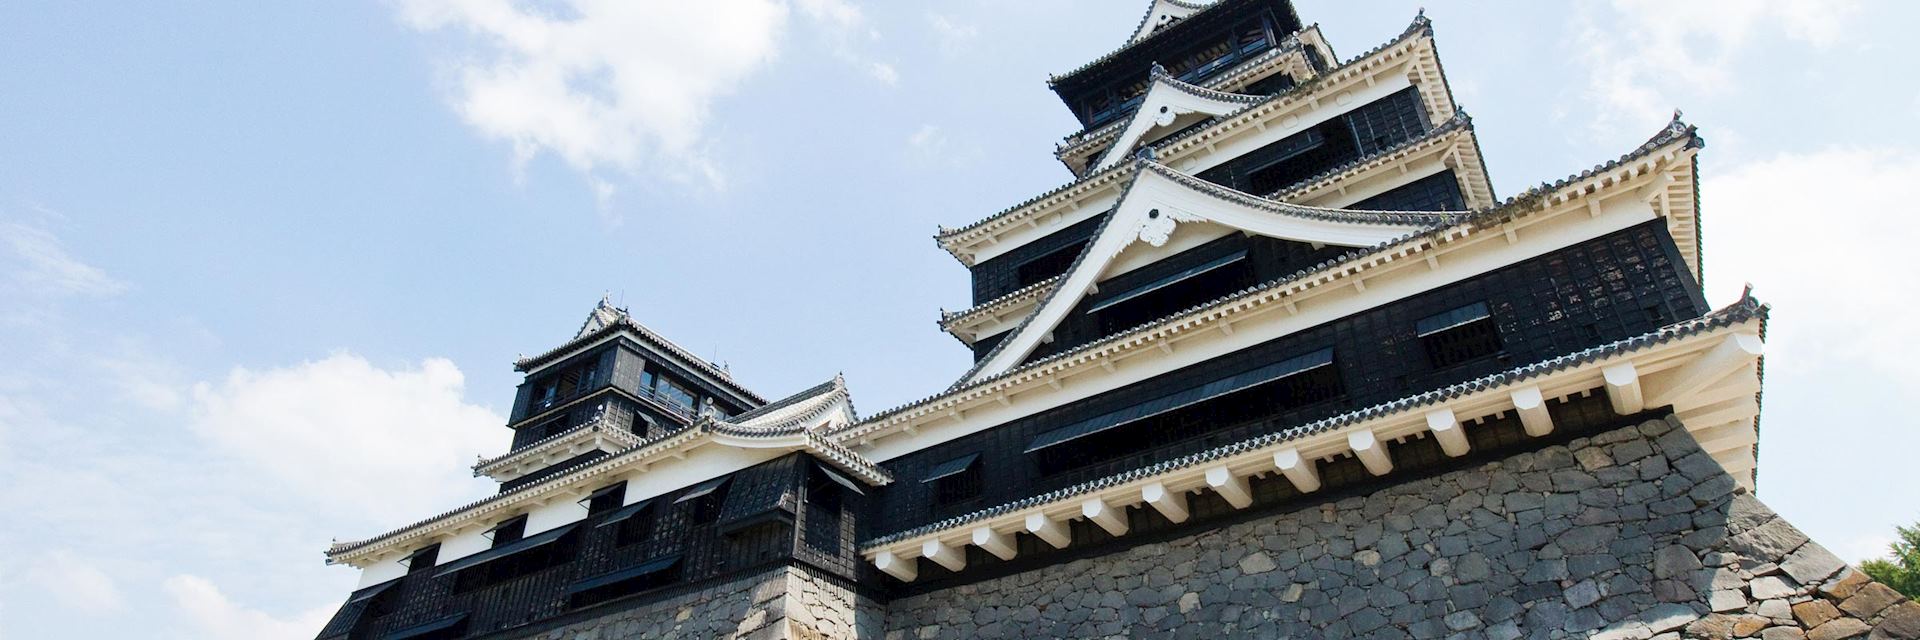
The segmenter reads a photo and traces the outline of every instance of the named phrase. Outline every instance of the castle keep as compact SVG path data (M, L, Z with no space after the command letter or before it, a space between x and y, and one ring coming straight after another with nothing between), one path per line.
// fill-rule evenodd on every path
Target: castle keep
M511 412L512 448L472 469L501 483L498 494L378 535L331 546L326 561L358 568L362 580L318 637L323 640L730 638L1563 638L1920 638L1920 606L1865 578L1766 508L1754 495L1767 306L1749 297L1712 309L1701 295L1703 232L1696 168L1705 140L1678 117L1615 160L1503 198L1490 185L1471 118L1455 103L1425 16L1386 43L1344 58L1284 0L1154 1L1120 48L1048 82L1083 127L1056 148L1072 180L982 220L937 232L937 244L973 273L973 307L940 315L939 327L972 349L975 363L950 387L904 406L861 417L841 378L771 401L603 300L569 342L515 364L526 375Z

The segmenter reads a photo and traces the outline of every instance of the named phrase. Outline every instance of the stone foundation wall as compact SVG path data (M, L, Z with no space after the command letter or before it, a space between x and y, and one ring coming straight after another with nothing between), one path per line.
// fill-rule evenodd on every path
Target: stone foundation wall
M1920 607L1851 569L1735 485L1672 420L1642 424L1309 509L892 602L885 612L886 639L989 638L1494 638L1758 638L1767 639L1920 638Z
M760 640L776 640L826 638L879 637L883 614L877 605L832 580L800 568L781 567L771 571L715 585L663 600L535 633L509 636L518 640L641 640L694 638L734 638Z

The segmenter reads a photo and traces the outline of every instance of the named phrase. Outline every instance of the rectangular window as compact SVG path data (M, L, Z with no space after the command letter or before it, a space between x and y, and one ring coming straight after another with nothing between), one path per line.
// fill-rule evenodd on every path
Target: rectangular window
M616 546L625 546L642 542L650 538L653 532L653 525L656 515L652 507L653 499L646 499L610 512L596 527L616 526L615 542Z
M558 400L558 382L554 380L543 380L535 386L533 405L532 410L536 412L553 407Z
M1160 320L1215 300L1252 285L1254 281L1254 272L1247 260L1245 251L1238 251L1137 286L1117 290L1091 303L1088 313L1095 316L1101 335L1109 335Z
M436 544L414 551L407 560L408 572L410 574L435 566L440 545Z
M496 525L490 533L493 548L501 547L521 540L524 536L528 516L522 515Z
M723 477L707 481L690 489L674 502L685 506L690 522L695 525L710 524L718 520L729 482L730 477Z
M579 581L568 588L568 607L573 608L586 607L645 592L677 582L681 575L679 555L673 555L644 562L631 568Z
M625 496L626 482L620 482L597 490L584 499L590 516L612 511L620 508L623 504Z
M857 485L849 486L852 482L815 462L809 473L807 489L804 531L804 540L809 547L822 553L837 555L842 552L843 532L843 509L848 491L857 491Z
M1503 349L1499 331L1486 303L1478 302L1422 319L1416 323L1417 336L1422 344L1432 367L1438 369L1454 366L1498 354Z
M529 536L523 536L526 518L521 516L499 526L490 532L495 543L491 549L463 557L444 564L436 570L435 577L453 576L455 593L461 593L492 587L566 564L576 556L579 523L572 523Z
M982 493L984 484L978 454L974 453L942 463L931 468L922 483L931 484L935 503L942 506L955 504L978 497Z
M1057 249L1020 265L1016 270L1016 279L1015 290L1059 275L1067 270L1088 243L1083 241Z
M1263 21L1252 21L1241 28L1239 33L1238 40L1239 49L1243 55L1250 55L1261 51L1269 47L1271 42L1266 25Z
M695 394L682 385L661 375L656 380L656 385L655 389L657 396L668 402L690 410L697 405L697 398Z
M1344 396L1345 388L1338 367L1334 366L1332 348L1326 348L1139 402L1127 407L1038 434L1027 448L1043 474L1055 474L1102 462L1131 458L1143 463L1158 460L1154 452L1164 447Z

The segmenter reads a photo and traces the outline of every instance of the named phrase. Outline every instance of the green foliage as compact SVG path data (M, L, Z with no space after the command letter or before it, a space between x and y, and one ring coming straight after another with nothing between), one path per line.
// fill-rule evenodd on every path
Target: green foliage
M1860 563L1859 568L1875 580L1911 598L1920 598L1920 522L1912 527L1896 527L1899 539L1889 545L1892 558L1870 560Z

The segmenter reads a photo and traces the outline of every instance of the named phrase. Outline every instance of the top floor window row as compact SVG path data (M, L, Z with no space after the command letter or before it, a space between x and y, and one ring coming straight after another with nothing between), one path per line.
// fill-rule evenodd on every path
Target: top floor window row
M545 375L534 383L530 407L531 412L543 411L584 394L607 380L610 367L607 362L610 358L611 353L603 353L598 356Z
M1275 41L1271 22L1265 16L1244 22L1232 30L1160 62L1168 74L1183 82L1198 85L1214 74L1271 48ZM1100 126L1124 116L1138 106L1147 89L1147 80L1140 78L1118 83L1088 95L1082 106L1089 128Z

